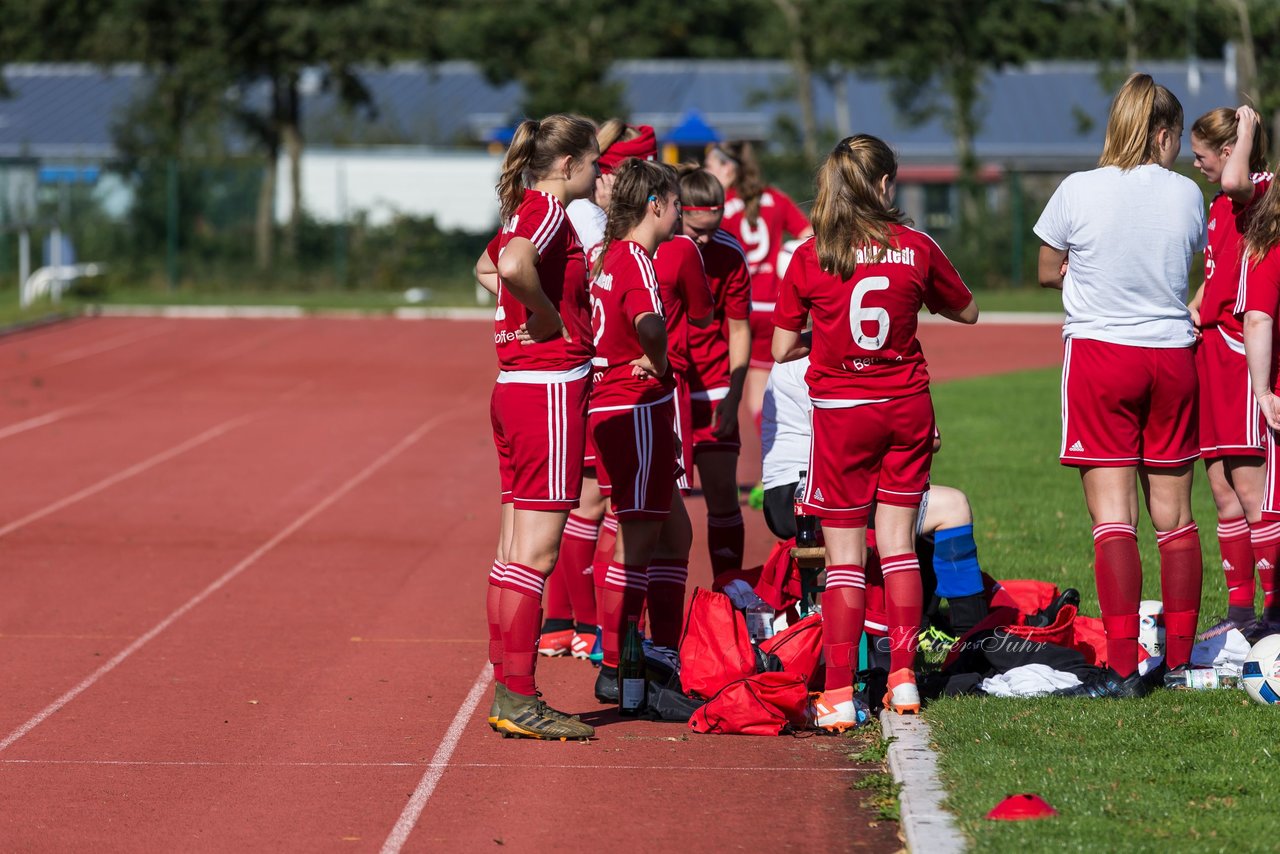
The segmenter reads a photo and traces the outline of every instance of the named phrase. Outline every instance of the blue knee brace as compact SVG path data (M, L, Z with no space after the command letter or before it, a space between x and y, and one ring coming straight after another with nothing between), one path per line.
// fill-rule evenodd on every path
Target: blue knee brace
M950 598L974 595L982 592L984 587L971 525L935 531L934 537L934 550L933 563L937 581L936 594L941 597Z

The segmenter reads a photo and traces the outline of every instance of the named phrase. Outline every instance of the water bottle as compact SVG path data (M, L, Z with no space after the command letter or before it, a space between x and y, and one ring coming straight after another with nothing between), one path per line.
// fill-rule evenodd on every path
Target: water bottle
M753 644L758 644L774 635L773 624L775 612L767 603L757 597L757 601L748 606L745 610L746 621L750 638Z
M638 627L638 620L630 618L619 658L618 677L619 714L625 716L636 716L645 708L647 687L645 675L645 662L642 639Z
M800 471L800 479L794 494L794 513L797 531L796 536L796 546L802 548L811 548L817 546L817 518L807 514L803 505L803 498L807 481L807 471Z
M1180 671L1176 670L1165 673L1164 687L1182 690L1207 690L1221 688L1240 688L1239 677L1232 674L1218 672L1214 667L1190 668Z

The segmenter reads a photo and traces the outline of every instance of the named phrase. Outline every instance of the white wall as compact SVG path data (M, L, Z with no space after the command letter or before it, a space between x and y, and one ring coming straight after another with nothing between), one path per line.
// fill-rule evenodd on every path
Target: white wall
M495 188L501 165L501 156L480 153L421 148L384 148L374 149L305 150L301 165L302 205L309 214L323 223L349 219L362 210L372 225L384 225L397 215L434 216L439 227L480 231L497 229L498 205ZM291 214L291 182L287 157L278 163L276 219L283 224Z

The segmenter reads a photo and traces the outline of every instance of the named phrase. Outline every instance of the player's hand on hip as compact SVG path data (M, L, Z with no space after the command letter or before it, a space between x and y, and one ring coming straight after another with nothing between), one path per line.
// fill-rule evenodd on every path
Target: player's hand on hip
M553 339L558 334L567 340L572 339L558 312L531 313L525 323L520 326L516 333L517 339L523 344L541 343Z
M664 359L661 365L655 365L647 356L643 356L629 363L632 367L632 375L636 377L648 376L656 380L661 378L666 372L667 368L667 363Z

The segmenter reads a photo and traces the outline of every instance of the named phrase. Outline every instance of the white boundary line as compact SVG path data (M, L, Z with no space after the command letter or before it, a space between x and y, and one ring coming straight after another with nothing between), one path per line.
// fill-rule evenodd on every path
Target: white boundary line
M58 367L93 355L97 355L170 333L174 330L167 328L149 328L141 331L125 333L109 339L57 354L52 360L39 364L28 364L6 374L0 375L0 381L5 381Z
M204 443L227 433L258 417L261 413L252 413L228 420L147 459L137 463L27 515L0 527L0 537L6 536L14 531L150 469Z
M12 732L0 742L1 753L91 687L104 676L117 667L188 612L255 563L262 557L321 513L326 510L441 423L454 416L452 412L430 418L391 448L259 547L199 593L130 644L123 650Z
M4 439L33 429L53 423L75 414L89 410L101 404L186 374L201 370L227 361L264 343L281 337L290 327L282 327L276 330L233 346L215 357L193 365L186 369L175 369L145 377L135 382L109 391L78 404L66 407L0 428L0 439Z
M895 780L902 785L899 793L900 819L907 850L921 854L958 854L966 849L965 839L958 829L953 816L941 806L946 794L937 775L937 756L930 747L930 731L927 723L919 716L898 716L885 709L880 716L883 737L890 740L887 753L888 764Z
M426 805L447 768L449 760L460 741L467 723L491 683L493 674L491 665L486 662L476 679L445 734L428 767L381 849L382 854L398 854L404 846Z

